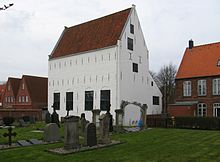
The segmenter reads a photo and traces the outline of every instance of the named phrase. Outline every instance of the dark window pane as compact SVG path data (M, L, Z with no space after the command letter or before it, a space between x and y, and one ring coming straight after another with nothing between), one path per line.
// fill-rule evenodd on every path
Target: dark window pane
M159 105L159 97L157 96L153 96L153 105Z
M60 110L60 93L54 93L54 105L53 105L55 110Z
M110 107L110 90L101 90L100 101L100 109L103 111L107 111Z
M73 110L73 92L66 92L66 110Z
M134 34L134 25L132 24L130 24L130 33Z
M85 91L85 110L93 110L93 96L94 92L92 91Z
M133 51L133 39L129 38L127 38L127 43L128 49Z
M133 64L133 72L138 72L138 64L134 63Z

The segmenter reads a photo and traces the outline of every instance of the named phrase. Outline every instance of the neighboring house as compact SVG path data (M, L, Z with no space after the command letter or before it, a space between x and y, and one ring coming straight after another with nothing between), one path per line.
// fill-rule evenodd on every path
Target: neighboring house
M189 47L186 49L176 76L176 103L169 106L169 111L170 115L175 116L199 116L220 117L220 43L215 43L197 46L193 47L193 42L191 39L189 42Z
M34 76L22 75L22 79L16 78L8 78L8 80L6 84L6 89L4 94L3 107L0 111L0 117L11 116L16 118L20 118L24 116L30 116L34 117L39 120L43 119L42 118L42 109L46 107L47 107L47 98L48 82L47 78Z
M3 97L5 90L5 84L1 84L0 87L0 108L2 108L2 105L4 97Z
M78 115L85 113L87 119L91 121L92 117L92 110L97 109L105 112L110 105L110 110L115 118L115 109L120 109L120 105L122 100L130 102L135 102L148 105L147 114L151 113L160 114L162 109L162 95L149 73L149 54L141 28L135 7L134 7L93 20L74 26L65 28L58 41L49 58L48 87L48 107L50 112L53 112L52 105L54 105L60 117L66 116L66 109L72 110L69 115ZM124 125L130 125L137 122L140 118L140 110L138 106L132 105L128 105L125 111Z

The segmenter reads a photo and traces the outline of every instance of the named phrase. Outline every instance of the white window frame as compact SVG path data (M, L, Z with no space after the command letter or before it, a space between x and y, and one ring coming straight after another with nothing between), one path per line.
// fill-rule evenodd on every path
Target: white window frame
M206 96L207 92L205 91L207 91L206 84L206 80L198 80L197 88L198 96Z
M213 117L219 117L217 115L217 111L215 110L220 109L220 103L214 103L213 106Z
M29 98L30 97L26 96L26 102L29 102Z
M207 116L207 105L204 103L199 103L197 106L197 116L199 117L203 117Z
M183 96L191 96L191 90L192 92L191 87L191 81L184 81L183 84Z
M220 78L215 78L217 79L213 79L212 84L213 89L212 87L213 95L220 95Z

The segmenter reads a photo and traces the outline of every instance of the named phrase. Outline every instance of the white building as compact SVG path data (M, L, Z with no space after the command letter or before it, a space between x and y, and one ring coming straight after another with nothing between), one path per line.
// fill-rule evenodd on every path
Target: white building
M134 5L131 8L87 22L74 26L65 28L58 41L49 58L48 87L48 105L50 113L53 110L51 106L55 103L57 108L57 112L61 117L67 115L66 107L71 108L70 115L76 115L80 116L81 113L85 113L87 119L91 121L92 117L91 109L100 109L104 111L101 114L106 112L106 107L111 104L110 112L115 116L115 109L119 109L122 100L144 104L148 104L147 114L160 114L162 110L162 95L149 73L149 54ZM129 125L136 124L136 121L140 119L140 107L133 105L128 105L125 111L124 125Z

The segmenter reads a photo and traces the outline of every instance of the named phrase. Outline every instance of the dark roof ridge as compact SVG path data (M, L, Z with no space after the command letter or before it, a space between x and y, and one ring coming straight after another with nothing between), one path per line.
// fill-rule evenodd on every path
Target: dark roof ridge
M104 16L102 16L98 18L86 21L87 22L83 22L79 24L73 25L75 26L67 27L65 25L65 27L67 30L81 25L95 21L97 21L97 20L111 16L115 14L117 14L121 12L125 12L124 11L132 9L132 7L119 11L115 12Z

